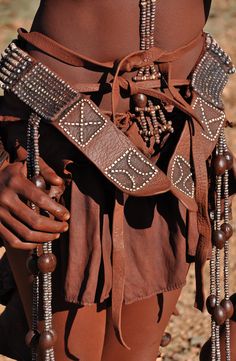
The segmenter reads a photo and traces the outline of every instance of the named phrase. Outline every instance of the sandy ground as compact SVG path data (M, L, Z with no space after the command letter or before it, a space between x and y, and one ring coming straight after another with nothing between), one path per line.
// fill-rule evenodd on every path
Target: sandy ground
M201 313L193 308L195 283L194 278L194 269L191 268L188 276L187 283L183 291L178 305L178 309L181 315L177 317L173 316L168 329L172 334L173 339L169 346L162 350L162 359L165 361L197 361L201 346L208 337L210 321L206 313ZM235 0L215 0L208 23L207 28L230 54L231 54L236 63L236 44L235 40L236 28L236 4ZM38 1L16 0L0 0L0 48L3 48L15 35L15 29L20 26L29 27L31 22L32 15L37 7ZM228 119L236 122L236 80L234 76L229 83L224 93L224 97L226 105L226 112ZM231 254L231 287L232 293L236 291L236 247L235 243L236 237L234 236L232 241ZM231 148L236 155L236 128L232 128L228 133L228 140ZM11 359L9 359L0 355L0 361L6 361ZM208 280L208 267L205 268L206 278ZM234 212L236 217L236 202L234 202ZM236 223L233 223L234 228L236 231ZM206 288L209 286L206 281ZM0 313L2 308L0 305Z

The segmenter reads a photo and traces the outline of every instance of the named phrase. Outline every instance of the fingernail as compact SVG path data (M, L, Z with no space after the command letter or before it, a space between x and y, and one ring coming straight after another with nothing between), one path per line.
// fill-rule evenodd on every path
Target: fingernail
M60 234L56 234L58 235L54 238L57 239L60 237Z
M69 213L65 213L63 217L65 221L66 220L69 220L70 216L70 214Z

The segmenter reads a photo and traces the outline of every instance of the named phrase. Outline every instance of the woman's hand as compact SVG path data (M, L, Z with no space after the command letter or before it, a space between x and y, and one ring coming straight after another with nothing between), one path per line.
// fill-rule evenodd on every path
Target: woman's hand
M67 221L70 216L68 210L51 198L44 192L35 186L31 181L26 178L26 166L20 162L10 164L0 172L0 238L7 243L13 248L28 250L35 248L37 244L44 242L51 241L60 237L60 233L67 231L68 227ZM47 184L55 186L63 186L63 181L41 158L40 163L41 175ZM28 201L32 202L38 207L50 213L56 219L51 219L33 211L26 203Z

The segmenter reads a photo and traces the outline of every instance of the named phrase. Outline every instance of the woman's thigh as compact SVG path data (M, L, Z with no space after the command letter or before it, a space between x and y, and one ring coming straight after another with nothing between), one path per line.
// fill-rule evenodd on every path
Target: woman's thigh
M98 310L96 305L80 307L68 303L66 307L65 301L56 299L58 311L53 313L53 328L56 330L58 338L55 347L55 357L56 361L76 360L83 361L100 361L103 347L106 321L106 309L101 307ZM7 247L7 254L14 276L21 299L29 326L30 328L31 320L32 288L31 289L32 279L26 268L26 261L28 257L28 252L14 249ZM57 286L63 289L63 286L58 279L57 282ZM59 303L63 304L63 307L58 307ZM39 324L39 330L42 326L42 323Z
M132 304L123 306L122 315L122 329L125 342L127 343L131 350L126 349L118 343L113 328L111 313L110 309L107 310L107 318L105 339L102 358L102 361L155 361L158 355L161 338L173 312L181 291L181 289L166 292Z

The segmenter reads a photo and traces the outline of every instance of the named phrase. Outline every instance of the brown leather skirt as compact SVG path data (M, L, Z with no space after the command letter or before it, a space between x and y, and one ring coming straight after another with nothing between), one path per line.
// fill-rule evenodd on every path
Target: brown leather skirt
M125 274L124 303L130 303L160 293L182 287L184 285L189 264L190 256L195 254L198 239L197 226L195 230L195 242L188 243L188 215L186 210L170 192L159 196L137 198L133 197L126 197L124 205L124 234L125 256ZM68 260L67 272L65 285L66 299L71 302L78 302L84 304L89 304L102 301L109 297L112 287L112 226L115 188L90 164L73 165L73 180L66 196L66 202L70 202L71 218L70 222ZM64 252L61 252L62 263L65 256ZM191 232L193 241L193 228Z
M40 153L47 163L60 175L66 177L66 190L62 200L71 213L70 226L69 232L61 236L60 240L54 242L54 251L57 255L58 261L58 266L54 276L54 286L56 294L67 301L83 305L102 302L110 297L112 286L112 254L113 248L112 237L113 217L115 201L115 188L105 177L60 134L50 125L42 124L40 144ZM124 202L124 216L125 274L124 303L131 303L149 296L182 287L185 283L189 262L193 260L198 240L197 221L195 213L191 212L191 220L187 210L171 192L160 195L149 197L136 197L126 196ZM1 132L6 148L10 153L13 161L19 157L19 144L25 146L25 140L27 121L22 120L18 122L1 122ZM177 130L164 145L168 152L162 151L163 159L167 158L172 148L178 139ZM157 165L164 168L164 163L160 158ZM176 119L177 128L180 124L180 119Z

